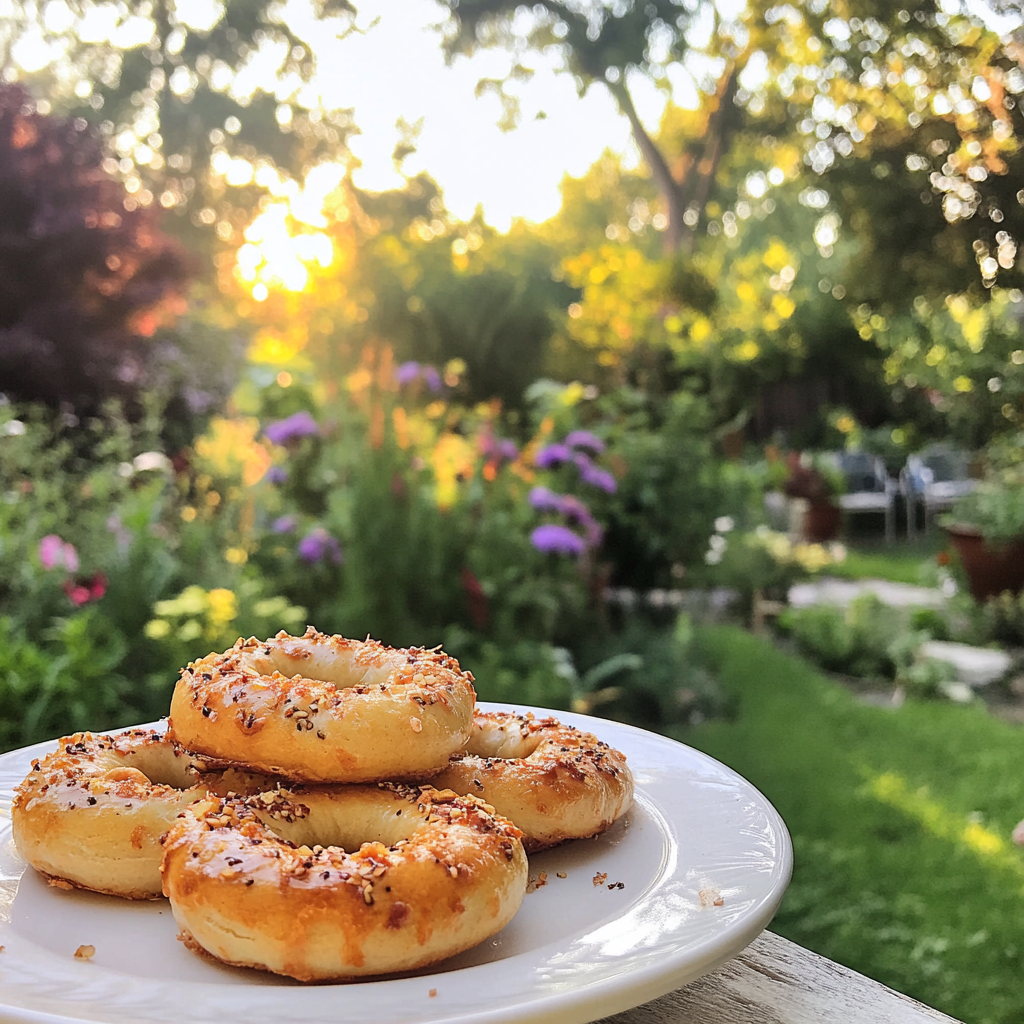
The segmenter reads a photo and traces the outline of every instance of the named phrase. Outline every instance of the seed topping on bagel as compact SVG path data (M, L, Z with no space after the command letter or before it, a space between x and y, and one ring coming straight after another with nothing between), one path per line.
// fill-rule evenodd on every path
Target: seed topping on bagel
M632 804L633 780L624 755L590 733L562 723L553 717L537 718L532 714L476 711L474 727L464 753L450 762L448 767L433 780L436 786L479 795L524 831L524 845L531 853L569 839L591 837L608 829Z
M11 813L15 842L21 855L40 873L56 886L84 888L130 898L157 898L160 894L160 837L181 810L208 792L189 768L189 763L160 732L148 729L134 729L115 735L76 734L62 739L57 749L41 759L34 759L28 776L16 787Z
M270 640L241 639L227 653L210 655L185 667L172 698L169 732L175 740L195 754L199 770L232 767L275 774L303 782L369 782L386 777L420 781L437 772L464 743L472 726L472 707L475 700L472 675L461 670L457 661L438 649L393 649L370 639L359 641L322 634L310 626L301 638L282 632Z
M187 946L229 963L252 966L306 980L368 976L425 966L472 947L508 923L526 892L527 864L518 829L476 798L431 789L383 784L339 787L294 787L266 794L201 801L184 813L164 837L163 886ZM373 838L360 843L357 832Z

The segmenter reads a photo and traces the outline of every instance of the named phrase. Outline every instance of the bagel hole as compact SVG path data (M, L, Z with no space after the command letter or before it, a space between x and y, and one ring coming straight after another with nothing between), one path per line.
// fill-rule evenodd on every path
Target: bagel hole
M337 804L323 798L312 798L308 816L289 821L272 817L270 813L255 806L256 813L264 825L280 837L299 846L337 847L351 853L356 851L365 843L379 842L390 848L402 840L409 840L425 821L426 813L419 811L417 804L404 800L398 801L382 800L371 792L371 796L363 799L341 799ZM300 792L291 798L297 804L303 804L303 796Z
M361 665L357 662L354 651L326 651L299 638L288 641L268 641L269 655L261 652L250 657L250 667L256 674L271 675L276 671L289 679L299 676L313 683L324 683L343 689L363 685L372 685L385 680L390 673L390 666Z
M178 790L186 790L198 785L198 776L189 770L189 756L176 756L173 749L169 743L160 743L128 751L125 757L125 767L139 770L153 785L165 785Z
M542 735L533 733L523 738L517 726L514 730L497 727L474 731L467 744L466 750L469 755L498 760L510 760L526 758L533 754L542 743Z

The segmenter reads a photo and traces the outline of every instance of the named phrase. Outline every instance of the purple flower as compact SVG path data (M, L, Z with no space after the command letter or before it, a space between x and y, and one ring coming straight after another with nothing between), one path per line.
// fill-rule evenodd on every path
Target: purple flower
M544 524L533 530L530 536L532 544L540 551L547 554L559 554L577 557L585 551L586 545L584 540L567 527L554 524Z
M290 533L294 531L298 524L298 517L293 514L289 514L277 518L273 523L271 528L274 533L279 534Z
M407 385L418 379L420 375L420 363L413 361L409 361L401 364L396 371L396 381L401 386Z
M342 563L343 557L339 542L322 527L317 527L308 534L299 542L297 550L299 557L303 560L310 563L317 563L328 559L336 565Z
M441 390L441 379L439 373L433 366L425 365L422 369L422 377L431 391L436 393Z
M514 461L519 455L519 449L511 439L496 439L488 426L480 436L480 450L485 457L500 460Z
M538 451L535 457L535 465L541 468L549 468L571 460L573 454L570 448L564 444L556 443L545 447Z
M561 497L558 510L570 523L574 522L581 525L587 525L593 522L589 508L579 499L572 495L566 495Z
M576 453L573 460L579 469L581 479L586 483L599 488L610 494L615 493L617 489L617 484L613 475L608 471L594 465L588 457L581 453Z
M497 453L500 457L509 461L513 461L518 458L519 450L515 443L509 439L501 439L497 445Z
M573 448L583 448L588 449L594 453L598 454L604 451L606 446L603 441L594 434L585 430L577 430L569 433L565 439L565 444Z
M285 445L289 442L306 436L319 435L319 427L309 412L304 409L283 420L270 424L264 428L264 435L273 443L280 445Z
M530 506L538 511L561 511L562 500L562 496L556 494L546 487L538 486L531 489L528 499Z
M269 483L277 485L282 484L288 480L288 472L283 466L272 466L267 471L265 477Z
M415 361L407 361L399 366L395 373L397 383L401 386L409 385L421 379L425 382L430 391L437 393L441 391L442 385L441 376L436 368L427 364L421 364Z

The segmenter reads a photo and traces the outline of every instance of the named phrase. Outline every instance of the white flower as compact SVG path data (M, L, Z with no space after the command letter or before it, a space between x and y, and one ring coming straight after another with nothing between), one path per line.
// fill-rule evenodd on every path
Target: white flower
M137 455L133 461L133 469L138 472L157 470L161 470L165 471L172 468L171 462L164 453L157 451L148 451Z
M716 550L712 548L705 554L704 559L707 565L718 565L722 560L722 554L720 550Z
M733 518L728 516L720 516L714 522L715 530L719 533L727 533L733 530L735 525Z
M709 546L711 550L721 553L727 548L727 539L717 533L709 538Z
M832 542L829 546L829 553L833 561L837 563L845 561L847 554L847 549L841 542Z

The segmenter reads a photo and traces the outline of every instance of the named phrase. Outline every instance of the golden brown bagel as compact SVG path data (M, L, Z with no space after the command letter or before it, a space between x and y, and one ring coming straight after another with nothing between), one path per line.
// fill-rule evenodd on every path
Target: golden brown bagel
M310 626L302 638L280 633L270 641L240 640L225 654L211 654L184 669L172 696L168 735L196 755L200 768L215 769L232 767L315 783L371 782L382 779L425 779L445 766L450 756L462 748L472 728L473 676L460 670L458 662L437 650L387 648L374 640L357 641L321 634Z
M12 809L13 835L20 854L52 883L67 888L73 886L134 899L161 897L160 861L162 853L159 841L177 815L192 802L208 794L188 770L188 757L179 755L172 744L156 731L138 729L112 736L81 733L61 739L59 750L32 762L32 770L16 789Z
M233 965L255 967L307 981L352 978L420 968L472 947L505 926L520 906L527 879L527 861L516 828L477 799L383 783L379 786L307 787L195 804L177 820L164 839L163 888L187 945Z
M477 711L466 754L453 760L432 782L435 786L480 796L523 831L525 849L536 851L569 839L589 837L604 831L632 806L633 780L624 755L590 734L551 718L538 719L531 715Z

